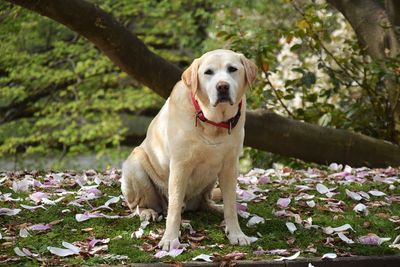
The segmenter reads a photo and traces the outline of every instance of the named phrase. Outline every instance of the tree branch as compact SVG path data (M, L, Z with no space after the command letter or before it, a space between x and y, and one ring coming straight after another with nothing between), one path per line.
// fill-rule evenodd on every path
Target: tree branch
M150 51L143 42L122 25L116 21L114 17L92 4L82 0L8 0L7 1L24 7L42 15L50 18L64 25L83 36L93 43L102 51L118 66L124 71L133 76L136 80L152 89L165 98L169 96L170 92L175 84L180 78L181 70L176 66Z
M385 9L378 1L372 0L326 0L345 16L355 31L361 47L366 49L368 54L374 59L383 59L387 57L395 57L399 52L400 48L394 28L391 24L390 19Z
M336 162L350 164L354 166L375 166L400 165L400 148L386 142L343 130L330 129L285 118L276 114L260 110L247 112L246 133L245 144L252 147L313 162L322 163ZM181 70L167 61L151 52L139 39L121 25L110 15L91 4L82 0L6 0L12 3L20 5L62 23L87 38L106 54L112 61L137 80L146 85L165 98L168 96L174 85L180 78Z

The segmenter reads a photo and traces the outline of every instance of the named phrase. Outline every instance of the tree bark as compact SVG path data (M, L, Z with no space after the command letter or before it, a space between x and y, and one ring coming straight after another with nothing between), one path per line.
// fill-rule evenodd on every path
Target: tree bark
M348 164L355 166L400 166L400 147L379 140L344 130L330 129L285 118L276 114L261 110L247 112L246 134L245 145L279 154L319 163L327 163L334 162ZM117 65L137 80L150 88L166 99L175 83L180 79L181 70L177 67L151 52L144 43L116 21L113 17L95 6L83 0L6 0L12 3L22 6L50 18L63 24L87 38L101 50Z
M400 54L400 43L394 25L400 21L400 4L392 0L387 0L385 3L386 8L376 0L328 0L328 2L341 12L350 23L356 34L359 42L362 49L366 49L367 54L380 63L383 63L379 61L389 58L394 58ZM400 145L400 86L395 76L388 74L385 78L384 83L389 95L389 101L392 114L387 114L391 117L392 131L392 140ZM384 70L387 67L382 64Z

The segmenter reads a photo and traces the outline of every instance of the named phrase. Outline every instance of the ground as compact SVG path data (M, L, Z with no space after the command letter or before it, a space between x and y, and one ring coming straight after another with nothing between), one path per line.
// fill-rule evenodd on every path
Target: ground
M120 171L113 169L101 172L91 170L80 172L46 172L36 171L0 172L0 264L40 265L44 262L51 265L111 264L189 261L203 253L209 260L219 261L278 259L283 256L316 257L345 257L355 255L379 255L400 254L396 238L400 231L400 169L391 168L377 169L343 167L333 163L329 168L323 167L295 170L285 167L277 169L254 169L238 178L238 208L242 228L245 233L259 239L248 247L231 246L224 234L222 218L216 215L201 212L187 213L183 215L181 238L176 244L176 249L168 253L160 252L156 246L162 235L165 225L164 217L158 222L140 223L139 218L130 212L120 195Z

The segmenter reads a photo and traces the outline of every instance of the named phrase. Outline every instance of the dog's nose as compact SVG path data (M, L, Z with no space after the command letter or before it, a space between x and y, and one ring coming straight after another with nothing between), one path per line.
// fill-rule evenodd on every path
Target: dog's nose
M221 81L217 83L216 87L218 92L221 93L228 93L230 85L229 87L229 84L226 82Z

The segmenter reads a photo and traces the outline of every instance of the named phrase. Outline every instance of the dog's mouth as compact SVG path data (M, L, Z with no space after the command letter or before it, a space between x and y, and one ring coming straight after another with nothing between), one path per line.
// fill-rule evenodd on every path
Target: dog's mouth
M232 105L234 104L232 100L228 97L223 97L225 98L218 98L216 102L213 106L216 107L218 104L223 103L230 103L228 104Z
M232 105L234 104L230 96L228 95L230 94L218 94L218 96L217 100L213 106L216 107L218 104L223 103L230 103L228 104Z

